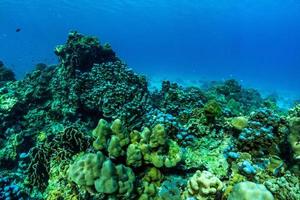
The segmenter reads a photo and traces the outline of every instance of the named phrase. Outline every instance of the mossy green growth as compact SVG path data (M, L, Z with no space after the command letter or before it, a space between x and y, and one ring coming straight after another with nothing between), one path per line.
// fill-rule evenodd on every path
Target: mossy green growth
M205 104L203 109L204 109L205 116L209 119L214 119L216 117L220 116L222 112L222 109L219 103L215 100L211 100L209 101Z
M100 193L111 194L117 191L118 187L116 167L115 166L111 161L112 160L106 160L103 164L101 169L101 173L99 178L95 181L95 187L96 191Z
M151 129L145 127L141 133L135 130L128 134L128 130L123 127L121 120L118 119L114 120L110 126L108 122L103 119L100 119L98 125L93 131L93 135L96 139L93 144L95 149L107 152L110 158L116 158L121 157L126 158L126 163L130 166L135 167L139 167L145 164L151 163L156 167L168 167L168 168L176 166L181 159L181 150L176 141L172 140L168 137L165 129L162 124L158 124Z
M159 146L164 145L166 141L166 133L163 125L159 124L155 126L152 130L152 134L150 136L149 140L149 144L151 148L155 148Z
M138 144L130 144L127 149L126 161L127 165L135 167L138 167L142 166L142 162L143 156L141 152Z
M230 166L225 157L224 152L232 142L230 137L226 137L221 140L217 140L214 138L206 137L202 137L195 141L195 145L187 147L183 155L184 159L183 158L184 164L187 169L200 168L204 166L208 170L219 177L223 177L227 175Z
M103 150L108 152L109 156L109 157L114 158L125 155L125 150L124 152L123 147L127 146L129 143L129 136L126 129L124 128L123 128L121 120L117 119L112 122L111 127L109 124L106 120L102 119L100 119L97 126L93 131L93 135L96 139L93 143L94 148L98 150Z
M0 93L0 111L2 112L6 112L6 113L10 112L17 103L18 102L17 98L13 97L8 94L3 94L1 95Z
M107 121L103 119L100 119L97 126L93 131L92 133L95 138L96 136L96 140L93 143L93 147L98 150L102 150L106 148L107 148L107 140L110 133L109 127Z
M135 176L133 172L130 168L123 165L117 165L116 167L118 178L118 193L121 194L126 197L129 197L132 192L134 188Z
M248 126L248 118L247 118L243 116L241 116L237 117L231 118L230 123L231 126L236 129L240 131Z
M85 154L81 157L80 157L71 165L69 169L68 174L69 179L79 185L84 186L90 186L94 185L94 182L98 179L101 174L101 168L103 163L105 159L105 157L101 152L97 152L97 154L89 153Z
M176 166L181 160L182 155L181 152L180 147L178 146L177 142L168 138L164 127L162 124L155 125L152 130L152 132L150 129L146 128L142 131L141 135L141 139L140 148L143 155L144 160L146 163L150 163L159 168L162 167L168 167L168 168Z
M288 137L288 140L292 149L294 154L294 158L298 160L300 160L300 117L294 117L289 120L290 124L290 133Z
M106 158L100 151L96 153L88 153L81 156L76 159L74 163L70 165L68 172L69 179L79 185L88 187L93 188L99 193L107 195L113 195L114 197L121 196L129 197L133 189L134 184L135 180L135 176L131 168L125 166L121 164L116 166L109 158Z
M227 102L226 106L231 112L233 115L242 115L240 114L244 112L241 110L242 104L233 99L231 99Z

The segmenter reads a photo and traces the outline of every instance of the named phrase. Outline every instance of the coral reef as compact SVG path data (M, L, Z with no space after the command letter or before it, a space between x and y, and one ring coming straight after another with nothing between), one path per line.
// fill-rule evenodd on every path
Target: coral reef
M201 87L184 87L166 80L162 82L162 88L149 91L147 78L136 73L120 60L108 44L101 45L97 38L83 35L77 32L70 32L66 44L55 47L55 53L59 59L59 64L48 66L40 62L33 71L20 80L15 80L13 72L0 63L0 199L42 199L53 200L64 199L69 200L90 199L137 199L141 200L188 199L248 199L255 194L255 199L285 199L298 200L300 196L299 132L300 122L300 106L298 105L288 111L280 110L276 104L276 99L272 96L264 98L255 90L242 87L235 79L221 82L210 82Z
M90 69L94 65L92 64L98 63L98 64L110 61L116 61L117 59L114 53L109 44L105 44L101 47L99 40L94 37L88 37L74 31L69 33L67 41L65 45L58 45L55 49L55 53L58 57L63 65L70 66L74 68L82 71L86 71Z

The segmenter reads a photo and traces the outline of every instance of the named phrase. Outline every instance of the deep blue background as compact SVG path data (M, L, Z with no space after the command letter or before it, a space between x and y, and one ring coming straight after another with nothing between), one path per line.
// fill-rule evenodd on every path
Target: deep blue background
M194 79L224 79L235 77L247 85L269 90L291 91L295 94L300 95L300 1L295 0L154 0L32 0L0 0L0 59L13 68L19 78L32 69L35 63L44 62L49 64L58 62L53 53L55 45L64 43L70 30L74 30L99 37L102 42L109 42L120 57L138 72L144 73L154 77L179 78L183 80ZM15 32L16 28L21 28L21 32Z

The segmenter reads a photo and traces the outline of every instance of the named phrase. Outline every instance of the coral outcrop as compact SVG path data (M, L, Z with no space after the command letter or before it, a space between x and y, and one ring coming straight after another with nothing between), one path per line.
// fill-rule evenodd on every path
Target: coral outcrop
M90 69L94 64L98 64L106 62L118 60L115 54L108 43L101 46L98 38L85 36L75 31L69 33L67 41L65 45L58 45L55 49L55 53L58 57L63 65L70 66L74 68L82 71L86 71Z

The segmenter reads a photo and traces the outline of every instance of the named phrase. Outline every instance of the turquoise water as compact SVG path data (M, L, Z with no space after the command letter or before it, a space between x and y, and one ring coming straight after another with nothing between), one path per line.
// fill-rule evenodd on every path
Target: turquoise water
M55 45L65 42L66 34L71 30L77 30L83 33L98 36L101 41L110 43L119 56L135 70L157 79L165 78L200 81L205 80L216 80L234 78L241 81L244 85L255 87L268 92L274 91L286 93L296 99L299 95L300 81L299 77L300 49L300 2L295 0L244 0L240 1L228 0L179 1L153 0L138 1L130 0L117 1L113 0L90 1L86 0L67 0L61 1L55 0L43 1L33 0L23 1L1 0L0 5L0 21L1 25L0 34L0 56L5 63L13 68L18 77L22 77L25 73L30 71L36 63L43 62L48 64L57 63L53 50ZM16 33L17 28L22 30Z

